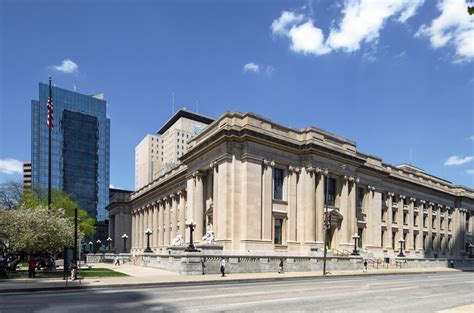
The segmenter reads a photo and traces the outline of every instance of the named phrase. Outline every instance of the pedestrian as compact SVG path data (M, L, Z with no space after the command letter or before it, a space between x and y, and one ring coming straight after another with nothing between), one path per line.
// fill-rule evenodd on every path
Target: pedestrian
M222 275L221 277L225 277L225 267L226 263L224 258L222 258L220 262L220 271Z
M75 261L72 261L70 265L71 275L71 280L75 280L77 277L77 265Z
M283 259L281 259L279 265L279 272L277 273L282 274L284 273L284 270L283 265L284 267Z
M202 275L205 275L205 266L206 268L205 263L205 259L203 258L201 258L202 273Z
M454 268L454 260L450 260L450 267L453 268Z
M365 259L363 264L364 266L364 270L362 271L366 272L367 270L367 266L368 264L366 259Z
M28 268L29 278L35 278L35 274L36 266L37 265L36 261L31 255L28 261Z
M118 256L116 256L114 262L114 266L120 266L120 260Z

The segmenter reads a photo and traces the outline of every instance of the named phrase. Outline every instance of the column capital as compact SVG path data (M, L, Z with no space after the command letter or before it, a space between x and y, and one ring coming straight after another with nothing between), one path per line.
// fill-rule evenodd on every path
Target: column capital
M421 204L425 204L427 202L424 200L420 200L420 201Z
M289 165L288 170L291 173L299 174L301 170L300 167L298 167L293 165Z
M408 199L412 202L416 202L417 199L415 197L411 197Z
M390 197L392 197L396 195L392 192L387 192L387 195Z
M373 186L369 185L367 186L368 190L373 191L375 191L376 188Z
M177 193L178 196L184 196L186 194L186 190L179 190Z
M197 170L192 173L192 177L195 179L197 178L201 178L204 174L201 170Z
M275 166L275 162L274 161L270 161L266 159L262 159L262 164L265 168L269 167L273 167Z
M218 167L218 162L216 161L211 161L209 165L210 169L212 169L216 170Z
M429 206L434 206L435 205L434 202L429 202Z
M174 199L176 195L173 193L169 195L170 200L173 200Z
M401 195L400 193L399 198L403 200L407 197L405 195Z

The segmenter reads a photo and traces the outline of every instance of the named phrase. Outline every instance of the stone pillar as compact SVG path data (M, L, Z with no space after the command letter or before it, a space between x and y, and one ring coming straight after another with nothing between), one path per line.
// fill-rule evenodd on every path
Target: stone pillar
M163 229L164 235L164 240L163 244L166 248L170 243L170 211L171 207L170 202L171 201L169 197L165 197L164 202L164 225Z
M204 236L204 227L205 223L204 208L204 198L203 191L204 193L203 182L203 178L202 173L198 172L194 173L196 184L195 189L195 193L193 218L196 223L196 227L193 234L196 242L200 242L202 237Z
M219 223L218 224L219 216L218 218L219 212L218 202L219 190L218 186L219 182L219 172L218 174L219 167L217 162L211 162L210 167L212 172L213 182L212 184L213 188L212 193L213 215L213 230L215 237L218 233Z
M305 211L305 218L304 216L305 224L305 244L316 244L316 228L315 195L316 190L315 179L316 175L314 167L306 167L302 174L302 177L305 181L305 199L304 203Z
M177 203L177 198L175 194L173 194L169 197L171 197L171 225L170 232L171 230L170 237L170 245L172 241L173 241L177 234L177 228L178 222L177 224L178 219L177 212L178 208Z
M349 242L353 242L352 236L358 232L358 221L356 197L359 179L352 177L344 176L344 181L347 182L348 197L347 201L348 211L348 221L349 225L348 232L348 236ZM368 208L370 208L370 204L367 202L366 204ZM365 236L364 240L367 244L367 236Z
M424 216L425 202L424 200L420 200L419 204L418 215L418 229L419 229L416 246L418 251L421 251L425 249L425 242L423 241L423 237L425 233L424 231L423 222Z
M376 197L378 201L376 201L375 196L375 186L367 186L367 190L365 195L367 198L365 202L367 206L365 210L366 218L366 222L365 242L367 246L374 247L379 246L380 236L381 226L380 228L381 220L381 207L380 197Z
M300 172L300 168L290 165L288 169L289 177L289 184L288 188L289 192L288 201L288 225L287 229L288 233L287 234L288 242L295 243L297 240L297 219L298 207L300 204L297 200L297 185L298 177Z
M442 251L441 242L441 233L442 235L441 226L441 209L442 207L439 203L437 206L437 217L436 221L437 231L437 249L440 253Z
M144 213L144 209L143 206L140 210L139 231L139 248L142 249L144 248L144 232L146 228L145 227Z
M319 247L324 248L324 209L325 211L324 204L324 177L323 170L317 167L316 172L316 229L316 242Z
M152 232L153 230L152 237L152 246L155 251L158 251L158 232L159 234L158 225L158 203L156 202L154 202L152 206Z
M349 183L347 175L347 179L342 179L342 186L340 194L339 209L343 217L340 233L340 245L352 246L352 240L353 222L356 218L352 211L354 211L349 206Z
M386 223L387 227L386 236L385 249L390 250L392 249L392 245L393 229L392 231L393 223L393 219L392 221L393 213L393 202L392 198L395 194L391 192L387 192L387 214Z
M165 199L161 199L158 203L159 210L158 215L158 225L159 229L158 240L158 245L159 247L163 247L165 245L164 236L165 230L164 232L165 224L164 219Z
M412 197L409 200L408 222L409 234L408 232L407 239L407 250L411 250L414 251L414 209L416 201L416 199Z
M178 222L179 228L179 234L183 236L184 239L185 237L185 230L186 232L185 222L186 218L185 217L185 208L186 204L185 197L185 191L180 191L178 192L179 202L179 224Z
M262 212L262 228L261 226L262 232L261 239L267 241L273 241L272 236L272 207L273 189L272 172L274 163L267 160L263 160L262 163Z
M398 198L398 231L398 238L396 238L396 246L399 245L398 241L402 238L404 237L404 230L403 217L405 212L404 203L405 196L404 195L400 195Z

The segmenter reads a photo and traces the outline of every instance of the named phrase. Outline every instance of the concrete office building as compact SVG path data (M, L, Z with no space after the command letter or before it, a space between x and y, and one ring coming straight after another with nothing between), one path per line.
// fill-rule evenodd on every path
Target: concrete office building
M110 138L110 121L106 115L106 103L102 94L96 95L86 95L57 87L52 87L52 94L54 110L54 119L52 133L52 188L61 190L78 203L80 207L88 212L89 216L101 221L107 220L107 213L105 209L109 200L109 170ZM44 192L48 186L48 139L47 114L48 84L39 83L39 100L31 100L31 119L32 187Z
M411 258L442 258L465 257L468 244L474 241L474 191L429 174L419 168L405 164L395 166L384 163L382 159L358 151L355 142L313 127L301 129L289 128L252 113L227 112L203 130L198 136L190 138L188 149L180 158L181 164L119 202L109 204L110 215L116 207L127 214L127 223L131 224L132 252L142 254L147 244L145 230L151 229L150 245L155 255L165 255L176 237L181 235L189 241L189 232L184 222L192 218L196 223L194 234L195 241L200 244L206 232L212 230L215 236L215 245L222 247L222 254L309 255L319 254L324 246L324 238L331 254L352 250L354 246L354 235L360 236L359 246L367 255L393 257L400 253L399 241L403 238L405 255ZM324 225L325 210L330 225L326 231Z
M157 135L150 134L146 135L140 143L135 147L135 190L138 190L166 172L174 168L180 163L179 158L186 153L188 146L188 141L214 120L204 115L188 111L185 109L180 109L157 131Z

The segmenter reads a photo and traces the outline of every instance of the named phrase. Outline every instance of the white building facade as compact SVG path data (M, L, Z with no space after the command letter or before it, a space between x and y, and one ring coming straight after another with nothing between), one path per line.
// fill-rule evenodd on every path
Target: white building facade
M188 149L180 158L181 164L132 194L128 200L109 205L109 214L120 204L120 212L128 212L131 229L131 252L142 253L147 247L146 229L151 229L150 246L155 254L166 253L179 234L188 242L189 232L184 222L192 218L196 223L194 237L198 245L205 233L212 230L217 245L222 247L224 253L234 253L277 255L309 255L322 249L325 240L330 253L337 254L353 250L355 237L359 237L358 248L376 256L393 257L400 253L400 240L404 241L403 251L406 256L416 258L442 258L465 257L469 243L474 242L474 191L431 175L418 168L405 164L394 166L385 163L379 158L358 152L354 142L313 127L302 129L288 128L251 113L227 112L200 132L198 136L190 138Z

